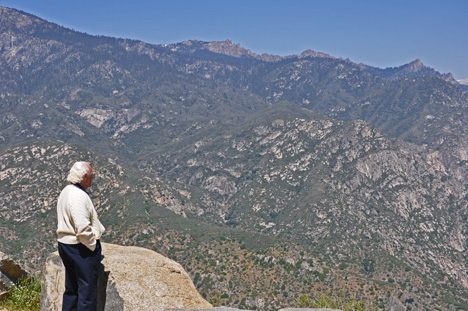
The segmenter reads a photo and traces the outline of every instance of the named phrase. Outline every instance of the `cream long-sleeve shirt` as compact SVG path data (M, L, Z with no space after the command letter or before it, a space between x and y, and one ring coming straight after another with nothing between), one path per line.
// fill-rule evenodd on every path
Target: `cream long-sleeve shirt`
M57 231L58 237L58 241L65 244L75 244L82 243L92 251L96 248L96 242L101 236L105 229L98 219L97 213L92 202L87 193L76 185L67 185L62 191L58 199L57 205L58 227Z

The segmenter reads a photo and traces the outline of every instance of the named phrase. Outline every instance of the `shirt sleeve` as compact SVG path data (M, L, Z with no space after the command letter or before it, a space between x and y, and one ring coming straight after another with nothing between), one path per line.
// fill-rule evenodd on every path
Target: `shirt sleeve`
M74 225L76 236L80 243L84 244L88 248L92 251L94 251L96 246L96 242L92 228L91 219L91 214L88 209L87 199L80 197L70 203L70 212L72 220Z

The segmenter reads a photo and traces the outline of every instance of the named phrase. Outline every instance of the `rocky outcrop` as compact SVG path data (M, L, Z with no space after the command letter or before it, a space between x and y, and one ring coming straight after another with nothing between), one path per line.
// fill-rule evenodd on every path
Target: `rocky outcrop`
M8 256L0 251L0 300L4 298L4 297L8 295L8 288L17 283L18 279L29 277L28 273L25 271Z
M103 243L103 258L99 279L98 310L121 310L138 311L176 309L208 309L213 306L203 299L196 289L191 279L182 267L177 263L153 251L139 247L121 246ZM64 288L64 268L57 251L47 259L42 281L41 306L42 311L61 310L62 300L62 295Z

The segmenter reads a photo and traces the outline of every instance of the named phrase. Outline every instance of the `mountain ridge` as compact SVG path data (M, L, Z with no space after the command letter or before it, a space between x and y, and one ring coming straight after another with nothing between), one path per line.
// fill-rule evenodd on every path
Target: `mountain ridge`
M163 44L163 46L168 47L174 52L181 51L189 53L195 53L200 50L206 50L214 53L221 54L238 58L251 58L267 62L277 62L284 59L293 58L315 57L328 58L334 58L331 56L324 53L314 51L309 49L297 55L296 54L284 56L274 55L265 53L259 54L254 53L238 44L240 43L234 44L231 40L227 39L224 41L219 41L207 42L196 40L188 40L180 43L170 44Z
M362 63L358 65L363 69L368 71L372 73L391 80L396 80L410 77L415 76L419 76L424 75L437 77L451 83L456 84L458 83L454 78L452 73L448 73L442 74L434 69L429 67L425 66L419 58L409 63L396 67L390 67L383 69L366 65Z

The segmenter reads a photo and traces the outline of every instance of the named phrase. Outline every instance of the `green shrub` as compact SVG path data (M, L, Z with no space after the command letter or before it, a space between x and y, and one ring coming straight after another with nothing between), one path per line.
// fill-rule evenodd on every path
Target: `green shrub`
M14 311L24 311L26 310L31 311L40 310L40 301L41 285L41 281L39 277L34 277L32 278L26 278L19 281L17 285L13 285L9 290L9 296L5 299L0 306L8 309Z
M377 310L376 306L362 301L350 300L338 297L321 296L321 297L315 299L311 299L303 295L299 299L299 308L321 308L340 309L344 311L373 311Z

